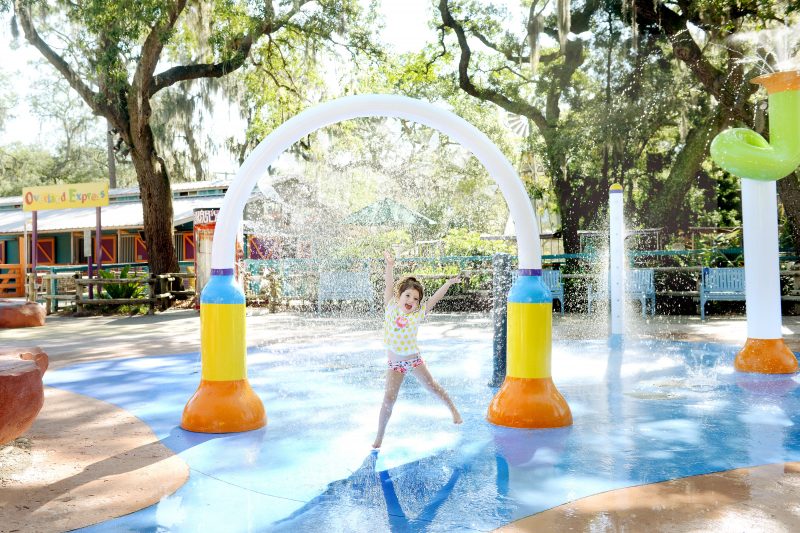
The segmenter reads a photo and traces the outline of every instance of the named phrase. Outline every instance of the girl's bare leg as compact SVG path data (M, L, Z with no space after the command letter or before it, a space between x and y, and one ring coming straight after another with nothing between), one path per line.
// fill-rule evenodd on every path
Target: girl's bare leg
M447 406L450 410L455 424L459 424L463 421L460 414L444 388L434 380L424 363L414 368L413 373L418 380L431 392L440 398Z
M387 424L392 412L393 407L395 403L402 383L404 379L405 375L399 372L389 369L386 376L385 393L384 399L380 410L378 430L376 438L373 444L373 448L378 448L381 446Z

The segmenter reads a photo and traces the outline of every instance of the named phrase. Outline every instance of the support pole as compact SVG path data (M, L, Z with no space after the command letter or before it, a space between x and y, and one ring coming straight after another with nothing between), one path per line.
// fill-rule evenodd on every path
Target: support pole
M747 339L743 348L736 356L734 366L738 371L766 373L792 373L798 369L797 359L782 338L782 318L781 314L777 202L775 181L766 182L743 178L741 182L743 229L746 307L747 311Z
M36 272L38 261L38 213L35 209L32 213L32 244L31 249L31 280L29 286L29 301L36 302Z
M185 406L182 416L181 427L185 430L204 433L228 433L254 430L266 426L267 418L262 402L252 389L247 379L245 333L245 295L234 279L234 268L221 270L211 269L211 278L201 294L201 384Z
M781 328L782 322L780 302L776 181L794 173L800 162L800 71L773 72L750 81L762 85L767 89L769 108L769 143L757 132L743 128L729 129L717 135L710 145L711 157L725 170L741 177L748 338L742 350L737 354L734 364L737 371L772 374L788 374L798 371L798 360L783 340Z
M492 387L499 387L505 378L506 374L507 319L507 301L512 279L510 268L511 260L508 254L500 253L493 256L493 324L494 328L493 351L493 371L492 378L488 385Z
M93 264L91 239L91 230L85 228L84 233L84 254L87 260L87 277L90 281L93 277ZM93 284L88 284L88 299L93 299L94 289Z
M101 269L102 261L102 245L101 238L102 240L101 227L101 207L96 207L96 221L95 254L96 258L97 268L96 268L98 277Z
M508 359L506 376L500 389L489 404L487 420L496 425L521 428L551 428L572 425L572 416L568 405L552 381L551 370L552 332L552 295L541 279L541 269L520 269L519 274L508 295Z

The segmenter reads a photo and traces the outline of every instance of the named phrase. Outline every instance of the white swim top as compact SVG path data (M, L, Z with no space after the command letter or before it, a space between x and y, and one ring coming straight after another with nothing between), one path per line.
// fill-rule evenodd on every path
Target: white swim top
M419 353L417 342L417 337L419 326L425 317L426 306L423 302L416 311L409 313L403 313L394 299L387 304L385 312L384 329L384 342L387 349L398 355L411 355Z

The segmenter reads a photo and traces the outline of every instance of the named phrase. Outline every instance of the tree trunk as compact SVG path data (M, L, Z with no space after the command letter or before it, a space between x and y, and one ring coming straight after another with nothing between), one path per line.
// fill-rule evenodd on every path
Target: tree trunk
M133 120L129 132L130 136L131 156L136 172L142 203L145 238L148 251L148 263L151 274L180 272L174 244L173 210L171 189L165 163L157 154L152 130L147 122L139 122L140 127L135 127Z
M796 172L778 181L777 186L781 202L783 205L792 236L792 243L795 255L800 254L800 172Z
M160 274L180 271L174 246L173 231L173 217L172 194L168 178L162 160L156 156L151 157L142 157L138 155L131 155L135 167L141 195L145 236L148 252L148 265L152 274Z
M114 151L114 142L113 127L110 120L106 119L106 136L107 158L109 173L109 187L113 189L117 187L116 176L116 163Z
M130 153L140 187L143 215L143 223L148 254L148 263L151 274L159 274L180 272L174 244L174 217L171 188L166 164L156 150L154 133L150 125L152 110L149 97L152 78L137 72L126 98L127 108L127 127L122 130L123 139L131 149ZM146 59L143 55L142 62Z
M555 170L550 168L551 175L561 176L553 181L560 213L562 238L564 247L564 252L568 254L580 253L580 241L577 233L580 228L580 213L581 209L577 201L570 177L561 170Z
M561 210L562 234L562 238L564 246L564 252L568 254L573 254L580 253L580 240L578 234L580 228L579 219L572 205L568 205Z
M664 227L667 234L673 234L679 229L687 230L689 221L686 215L685 202L686 197L695 179L701 171L703 162L707 160L709 152L709 146L715 135L721 131L725 123L719 112L715 111L689 132L684 145L676 157L662 191L658 199L653 199L649 207L650 219L650 225Z

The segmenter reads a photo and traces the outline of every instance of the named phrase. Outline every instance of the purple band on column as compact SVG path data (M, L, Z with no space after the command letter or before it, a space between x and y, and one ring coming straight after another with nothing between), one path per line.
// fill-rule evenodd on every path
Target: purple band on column
M517 273L521 276L541 276L542 274L542 270L540 269L519 269Z
M229 268L217 269L212 268L211 271L211 275L214 276L219 276L232 275L234 274L234 270L233 268Z

